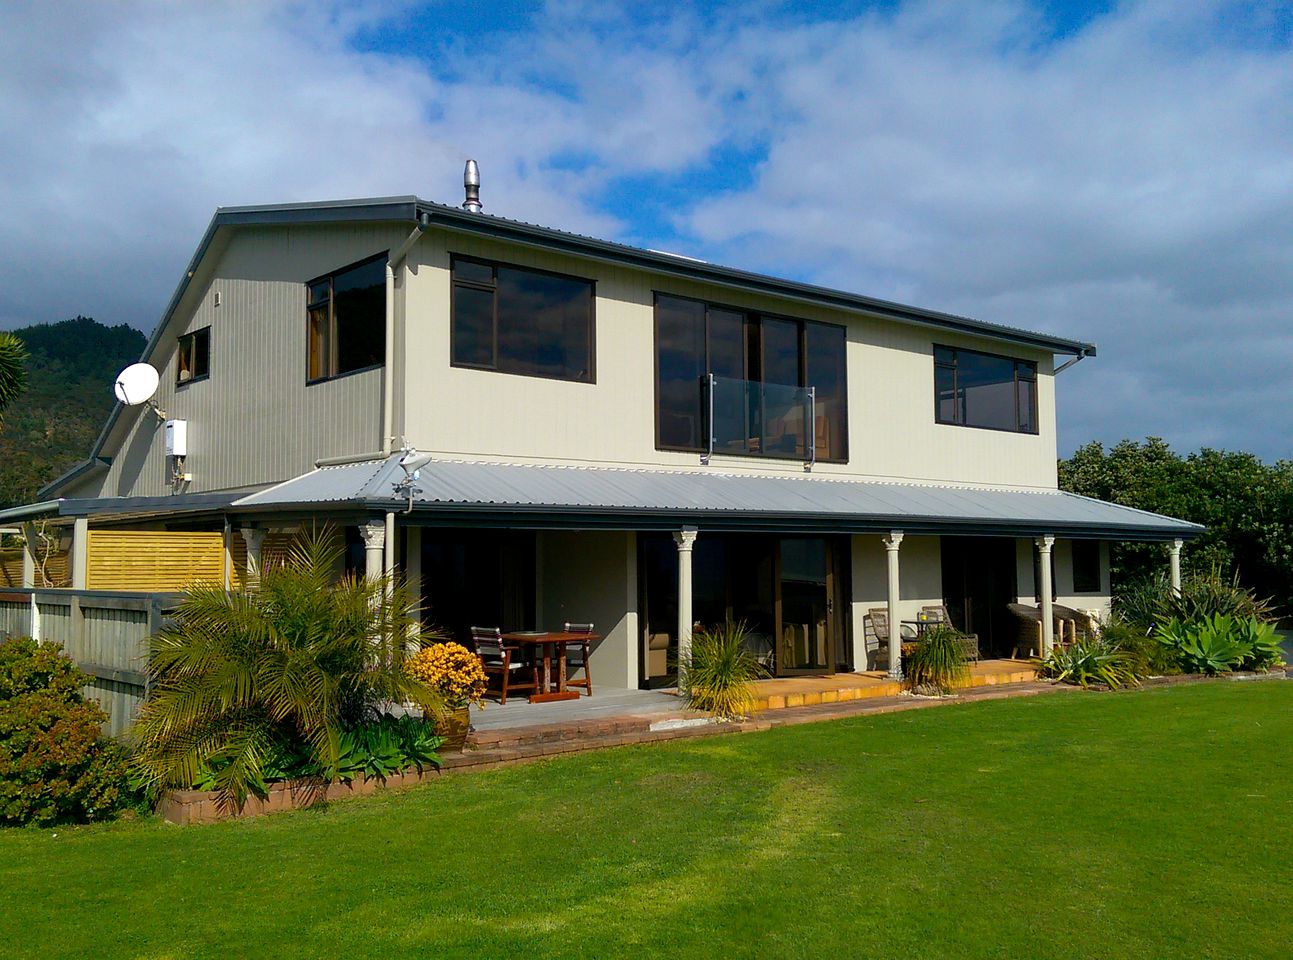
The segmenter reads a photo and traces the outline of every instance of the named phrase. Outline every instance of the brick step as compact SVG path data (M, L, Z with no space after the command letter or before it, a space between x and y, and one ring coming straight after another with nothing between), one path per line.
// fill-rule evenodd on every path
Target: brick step
M827 689L792 691L776 694L757 694L754 709L756 713L789 708L826 705L879 698L896 697L902 693L903 687L900 682L884 680L861 685L849 684ZM961 689L966 689L1007 684L1029 683L1036 680L1036 671L1029 666L1020 669L982 674L973 674Z
M608 730L598 734L548 736L542 739L532 734L572 733L569 727L562 725L560 730L521 730L481 731L472 734L464 751L442 755L442 772L452 772L481 767L503 766L553 756L620 746L741 733L768 729L770 725L757 719L736 723L711 723L651 730L652 723L660 723L661 717L595 722ZM485 734L487 743L472 743L472 738ZM531 733L528 739L518 739L515 735Z
M484 749L507 748L631 735L649 732L652 723L666 718L629 716L603 719L592 719L497 729L475 730L468 735L467 743L468 749Z

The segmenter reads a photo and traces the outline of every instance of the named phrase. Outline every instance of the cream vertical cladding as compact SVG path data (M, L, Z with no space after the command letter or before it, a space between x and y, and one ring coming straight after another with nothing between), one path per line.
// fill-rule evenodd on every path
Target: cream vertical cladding
M635 597L636 582L630 561L633 534L615 531L554 531L539 532L544 559L541 591L543 615L542 628L559 630L564 622L592 622L596 633L602 637L593 647L591 658L594 687L633 688L637 686L636 602L629 603L630 596Z
M816 474L960 482L1055 489L1056 447L1051 357L1043 351L948 331L944 333L873 317L700 283L481 238L457 236L432 228L416 248L408 275L404 403L409 438L421 449L463 458L701 469L696 454L656 450L654 408L654 295L658 291L782 315L843 324L848 331L850 463L818 463ZM451 255L455 253L591 279L596 283L596 383L586 384L454 367L450 357ZM935 424L932 345L936 342L1035 360L1039 367L1039 434L1032 435ZM801 473L799 462L754 458L716 457L712 470Z
M867 614L871 608L885 608L888 604L886 553L880 533L856 534L852 538L852 596L853 641L855 670L876 669L878 660L875 639L868 636ZM914 619L922 606L944 603L940 536L909 535L901 541L901 571L898 607L901 619Z

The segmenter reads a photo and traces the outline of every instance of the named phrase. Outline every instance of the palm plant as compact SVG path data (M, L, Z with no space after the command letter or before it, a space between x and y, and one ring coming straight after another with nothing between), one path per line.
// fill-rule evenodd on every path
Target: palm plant
M28 358L28 354L22 341L11 333L0 333L0 426L3 426L3 412L22 392L26 385L26 375L25 364Z
M693 633L690 658L679 663L678 686L692 708L707 711L722 719L734 720L749 716L754 706L754 682L767 674L747 644L748 631L744 622L727 621L717 626L698 629Z
M912 689L931 687L944 694L950 693L955 686L964 683L969 673L964 647L965 637L950 626L939 624L928 629L919 639L910 653L904 656L903 665L906 683Z
M402 584L350 575L335 579L343 548L331 531L326 529L302 537L279 563L268 564L256 589L230 592L216 586L196 585L186 592L172 624L151 639L148 667L151 695L134 728L136 776L148 789L184 788L208 777L225 802L241 807L250 792L263 796L266 764L293 748L307 750L325 780L336 779L344 732L374 718L384 704L408 701L439 706L438 693L402 672L406 641L414 624L410 599Z

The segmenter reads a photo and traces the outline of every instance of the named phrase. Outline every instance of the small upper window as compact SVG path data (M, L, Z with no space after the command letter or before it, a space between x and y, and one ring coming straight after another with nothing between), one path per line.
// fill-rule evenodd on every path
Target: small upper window
M593 383L594 289L592 281L503 265L455 257L452 264L453 284L451 350L453 364L514 374Z
M1073 540L1072 545L1072 561L1073 589L1075 594L1097 594L1101 592L1102 584L1100 565L1100 542L1095 540Z
M184 335L179 338L176 383L181 384L208 377L210 372L210 353L209 348L210 328L206 327Z
M935 345L934 350L936 401L936 422L1026 433L1037 433L1037 363L968 350Z
M385 262L388 255L384 253L308 283L308 380L315 381L381 365L385 358Z

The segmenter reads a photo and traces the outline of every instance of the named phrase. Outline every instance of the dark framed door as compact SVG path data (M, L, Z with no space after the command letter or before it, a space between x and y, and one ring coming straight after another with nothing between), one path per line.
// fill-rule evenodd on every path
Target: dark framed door
M942 576L944 601L954 626L961 631L978 635L981 653L988 657L1007 657L1014 645L1015 627L1007 605L1015 600L1017 593L1017 564L1015 540L1011 538L943 536L941 540Z

